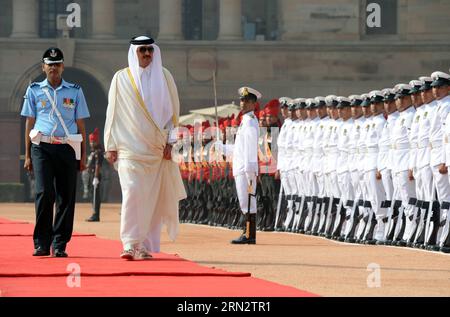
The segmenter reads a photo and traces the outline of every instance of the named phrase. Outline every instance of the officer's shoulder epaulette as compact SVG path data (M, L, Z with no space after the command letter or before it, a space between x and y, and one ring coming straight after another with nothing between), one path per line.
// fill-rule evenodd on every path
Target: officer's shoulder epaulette
M72 88L78 89L82 89L81 88L78 84L72 84Z
M39 83L38 82L34 82L32 83L31 83L29 87L34 87L39 85Z

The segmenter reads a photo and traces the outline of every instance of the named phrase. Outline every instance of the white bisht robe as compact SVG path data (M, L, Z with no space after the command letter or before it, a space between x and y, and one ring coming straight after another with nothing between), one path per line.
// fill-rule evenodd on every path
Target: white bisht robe
M185 191L177 163L163 158L163 151L168 139L169 130L161 128L156 124L145 105L134 81L128 67L117 72L112 80L108 98L109 103L106 118L104 136L105 151L118 151L118 159L115 166L118 171L122 190L121 232L121 239L125 249L133 247L144 247L151 252L160 252L160 234L162 226L166 224L168 235L174 241L179 231L178 202L186 197ZM168 70L163 69L172 103L173 116L172 122L175 127L178 123L179 111L179 99L174 79Z

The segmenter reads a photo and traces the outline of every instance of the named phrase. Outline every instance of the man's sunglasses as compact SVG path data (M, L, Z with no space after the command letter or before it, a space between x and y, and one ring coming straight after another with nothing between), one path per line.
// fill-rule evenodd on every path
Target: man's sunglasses
M154 52L154 48L151 46L143 46L139 47L139 52L143 54L147 51L150 53L153 53Z

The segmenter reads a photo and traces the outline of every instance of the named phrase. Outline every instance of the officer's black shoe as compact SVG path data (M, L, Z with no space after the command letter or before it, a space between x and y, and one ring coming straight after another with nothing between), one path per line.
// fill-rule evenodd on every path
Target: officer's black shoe
M374 240L370 240L366 241L366 244L369 245L376 245L376 242L378 241Z
M345 242L350 243L354 243L357 241L353 238L347 238L346 237Z
M385 241L377 240L375 244L378 245L385 245Z
M427 250L432 251L440 251L440 247L437 245L431 245L433 246L429 246L428 245Z
M53 256L56 257L68 257L68 255L64 250L58 249L54 249L53 252Z
M44 249L44 248L40 246L36 248L33 252L33 256L49 256L50 254L50 250L46 249Z
M450 253L450 247L446 246L447 247L441 247L440 250L441 252L446 253Z
M340 237L339 236L337 240L341 242L344 242L345 241L345 237L341 236Z
M92 214L94 215L90 215L92 216L88 218L85 220L88 222L99 222L100 220L99 216L97 214Z
M401 241L398 241L396 245L401 247L405 247L407 244L407 242L403 240L399 240Z
M248 238L243 234L238 238L231 241L232 244L256 244L256 239Z

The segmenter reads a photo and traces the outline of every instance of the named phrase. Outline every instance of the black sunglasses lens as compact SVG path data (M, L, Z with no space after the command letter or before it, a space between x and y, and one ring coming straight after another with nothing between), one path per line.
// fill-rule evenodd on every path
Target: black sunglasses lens
M151 53L152 53L154 49L152 48L154 47L140 47L139 49L140 53L144 53L143 54L147 51Z

